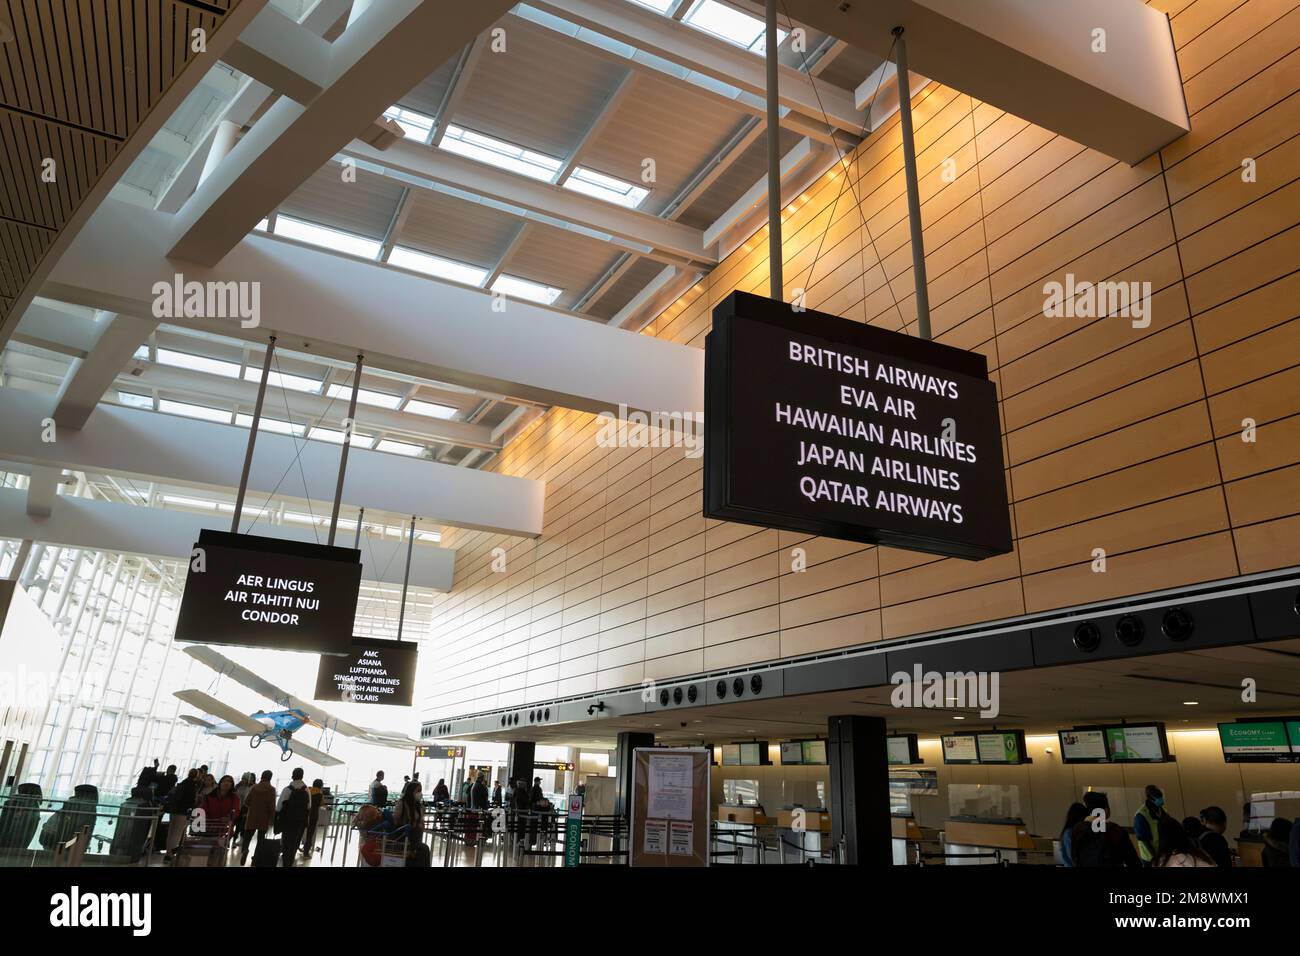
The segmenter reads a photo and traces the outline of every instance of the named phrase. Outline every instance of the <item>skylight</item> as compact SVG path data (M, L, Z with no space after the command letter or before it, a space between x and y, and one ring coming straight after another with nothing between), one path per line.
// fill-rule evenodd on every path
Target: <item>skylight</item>
M564 164L561 160L499 139L454 125L448 125L447 131L439 144L442 148L497 167L541 180L551 181Z
M395 409L401 404L402 396L384 393L363 388L359 388L358 393L358 402L374 405L390 409ZM350 401L352 385L332 384L328 388L327 395L332 398Z
M419 252L396 245L389 254L389 264L430 275L479 287L488 273L488 270L441 257Z
M238 363L209 358L205 356L163 348L158 348L157 353L157 363L238 379L241 367Z
M337 430L317 426L312 428L308 436L311 439L320 440L338 444L342 444L345 436L344 432ZM354 439L360 436L355 432L353 434Z
M259 421L259 429L284 434L291 434L301 437L305 432L305 425L280 420L263 415ZM235 415L235 424L246 428L251 427L252 416L247 414L239 413Z
M268 374L268 387L275 387L298 391L313 392L319 392L322 383L318 380L306 377L271 370ZM249 381L260 382L262 374L262 368L250 366L245 368L243 378Z
M434 125L433 117L402 107L394 105L384 112L384 116L397 122L402 126L405 138L427 143L430 138Z
M422 454L424 450L422 446L409 443L386 439L379 441L375 446L375 450L400 454L410 456L417 456Z
M445 420L453 418L458 410L454 407L436 403L413 399L408 401L402 410L408 412Z
M214 501L184 496L164 494L162 497L163 503L185 507L211 511L216 509L217 505Z
M548 305L553 303L561 294L563 290L510 275L502 274L492 284L492 291L504 293L508 296Z
M229 411L213 407L164 399L159 401L159 409L164 412L226 424L230 423L231 415Z
M765 50L765 25L762 20L716 0L697 0L682 21L703 31L762 55ZM778 45L782 44L789 33L778 28L777 33Z
M129 392L118 391L118 400L124 405L131 407L148 409L152 410L153 406L153 400L151 396Z
M636 3L654 10L660 13L666 13L674 6L675 0L632 0Z
M648 196L649 190L625 181L582 167L577 167L562 185L566 188L626 207L635 208Z
M275 235L297 240L324 248L373 260L377 258L382 246L382 241L363 237L282 215L277 217Z

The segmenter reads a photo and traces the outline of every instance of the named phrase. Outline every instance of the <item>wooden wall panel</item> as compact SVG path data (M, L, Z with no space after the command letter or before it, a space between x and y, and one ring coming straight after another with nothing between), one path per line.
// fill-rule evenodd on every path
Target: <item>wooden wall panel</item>
M1135 167L1127 166L938 84L927 85L913 104L933 327L939 339L986 355L999 392L1016 551L974 563L710 520L701 517L702 462L679 447L601 448L593 415L554 408L518 436L491 467L547 482L546 530L534 541L448 528L443 543L458 550L456 588L435 601L434 685L426 689L426 716L450 716L832 649L1300 563L1300 117L1300 0L1155 0L1170 17L1192 117L1192 132ZM783 230L786 294L804 288L809 306L888 328L915 328L915 303L898 123L896 116L788 206ZM654 320L644 333L702 348L712 308L734 288L767 293L767 236L763 228ZM1125 316L1046 318L1044 285L1069 273L1079 280L1151 283L1150 324L1138 329ZM1106 571L1093 570L1094 548L1106 550ZM1247 158L1255 160L1255 180L1241 179Z

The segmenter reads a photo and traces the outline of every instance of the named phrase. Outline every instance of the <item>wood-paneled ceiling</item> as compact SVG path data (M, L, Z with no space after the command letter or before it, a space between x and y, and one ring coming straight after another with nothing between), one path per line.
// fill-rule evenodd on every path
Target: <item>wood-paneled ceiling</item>
M63 228L142 122L196 55L192 38L199 28L209 39L240 0L0 0L0 21L9 26L13 39L0 44L0 325L4 324L14 303Z

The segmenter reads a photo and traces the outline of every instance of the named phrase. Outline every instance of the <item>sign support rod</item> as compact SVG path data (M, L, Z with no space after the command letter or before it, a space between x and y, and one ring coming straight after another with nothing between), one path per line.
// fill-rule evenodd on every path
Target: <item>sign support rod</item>
M364 507L360 507L359 513L356 525L354 541L354 549L359 549L362 524L364 517Z
M914 275L919 337L927 340L931 338L930 318L924 248L911 109L911 85L907 62L904 28L900 26L891 30L895 40L896 77L898 85L900 118Z
M231 533L237 533L244 503L256 438L259 426L277 336L271 335L265 354L263 367L250 428L246 451L231 524Z
M776 0L766 0L766 45L765 49L766 71L766 117L769 245L769 263L770 275L769 296L776 301L783 301L783 275L781 217L781 187L779 105L778 101L779 65L777 52L778 42L776 11Z
M412 553L416 521L416 516L412 515L410 524L406 562L399 613L397 641L401 641L402 635Z
M360 379L364 359L364 355L358 354L354 373L348 413L345 424L336 489L333 505L328 542L330 546L334 546L347 462L354 426Z

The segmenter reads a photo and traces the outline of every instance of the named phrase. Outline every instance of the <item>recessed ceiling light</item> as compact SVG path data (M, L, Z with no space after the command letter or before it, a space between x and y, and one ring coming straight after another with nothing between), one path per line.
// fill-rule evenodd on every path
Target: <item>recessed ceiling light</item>
M1183 704L1187 706L1195 706L1199 704L1199 701L1193 701L1184 701Z
M965 718L964 716L958 715L953 717L954 720L964 720Z

